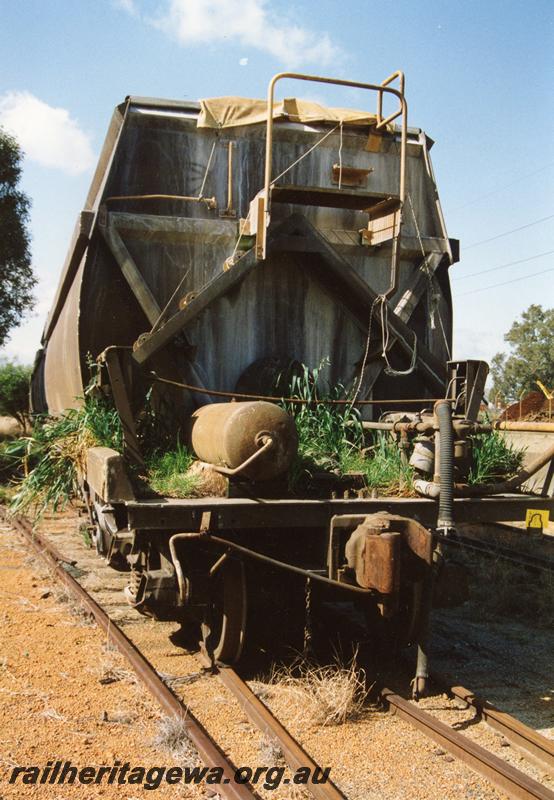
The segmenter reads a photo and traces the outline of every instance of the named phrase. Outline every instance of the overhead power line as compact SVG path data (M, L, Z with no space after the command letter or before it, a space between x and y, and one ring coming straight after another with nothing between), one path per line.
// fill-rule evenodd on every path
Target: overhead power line
M482 287L465 292L461 294L457 295L457 297L461 297L503 286L538 276L543 275L547 273L554 272L554 267L546 270L517 278L507 281L485 287Z
M554 250L551 250L525 258L499 265L498 266L461 276L457 276L452 279L453 281L467 279L465 278L479 277L484 274L510 267L511 266L534 260L554 253Z
M510 183L503 184L489 191L479 195L471 197L471 199L464 203L449 210L452 212L460 210L474 204L479 201L506 189L518 183L523 180L543 172L554 164L554 162L548 162L548 163L532 171L520 175L509 182Z
M550 219L554 218L554 214L548 216L516 228L507 231L489 238L469 245L464 248L464 251L482 244L490 242L508 235L515 232L528 228L541 223Z

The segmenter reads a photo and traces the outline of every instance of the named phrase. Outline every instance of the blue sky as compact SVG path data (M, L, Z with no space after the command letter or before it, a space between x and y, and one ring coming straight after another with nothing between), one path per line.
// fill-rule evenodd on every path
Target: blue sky
M489 358L503 346L503 335L517 316L533 302L554 307L554 106L551 95L554 76L554 0L464 0L390 1L262 0L0 0L0 123L16 131L26 150L23 185L32 200L33 263L40 278L35 311L0 354L31 361L55 288L76 217L82 206L113 108L128 94L188 99L230 94L263 97L271 75L286 68L377 83L397 68L405 71L410 123L424 128L435 141L432 156L449 235L461 239L462 260L451 270L455 315L454 356ZM318 100L363 108L363 93L316 88Z

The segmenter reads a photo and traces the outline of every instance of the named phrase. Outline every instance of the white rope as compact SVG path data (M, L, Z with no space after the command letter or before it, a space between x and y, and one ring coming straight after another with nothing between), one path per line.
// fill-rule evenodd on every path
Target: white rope
M386 366L384 370L387 375L394 376L406 376L410 374L415 370L417 361L417 335L413 331L414 339L410 364L408 370L397 370L393 368L388 359L387 351L390 344L390 332L388 320L389 307L386 295L380 293L374 300L371 306L368 325L368 332L365 349L360 371L360 375L357 386L351 401L351 407L356 403L361 388L365 369L366 369L371 340L371 332L373 319L377 306L380 305L380 317L382 333L382 353ZM406 340L398 334L396 338L400 339L407 345Z
M384 295L378 295L381 300L381 323L383 338L383 344L382 355L386 363L385 373L391 376L406 376L411 374L415 369L417 361L417 334L413 331L414 341L410 365L407 370L398 370L392 367L388 359L387 352L389 345L390 333L388 321L389 306Z
M342 123L338 123L334 128L329 131L319 140L301 156L297 159L288 167L271 181L272 185L282 177L294 167L308 155L320 145L342 125Z
M213 143L202 183L198 197L199 200L204 198L204 190L208 175L211 165L213 157L217 142L217 137Z

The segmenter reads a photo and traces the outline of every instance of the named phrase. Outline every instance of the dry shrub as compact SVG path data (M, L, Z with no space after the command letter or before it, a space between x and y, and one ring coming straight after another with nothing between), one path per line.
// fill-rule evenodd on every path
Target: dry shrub
M51 707L47 707L41 712L41 716L47 719L62 722L66 722L67 718L55 709Z
M191 684L206 676L203 670L185 675L175 675L157 670L157 673L164 683L172 689L179 686Z
M136 684L138 681L136 674L125 667L125 661L118 650L110 645L104 645L101 659L89 670L92 674L96 675L99 683L104 684L109 684L115 682L123 682L129 684Z
M333 664L325 666L316 666L304 661L296 662L292 666L275 669L270 678L270 683L290 697L290 706L295 709L295 719L313 725L337 725L358 717L362 711L367 695L363 672L356 667L355 656L346 665L337 661Z
M152 742L154 746L169 753L185 765L192 768L200 763L199 755L189 735L186 717L174 715L170 715L162 718L159 724L157 733Z

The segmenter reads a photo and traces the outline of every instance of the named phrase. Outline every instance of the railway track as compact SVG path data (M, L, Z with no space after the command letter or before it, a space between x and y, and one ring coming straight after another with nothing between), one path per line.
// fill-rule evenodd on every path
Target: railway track
M530 800L534 798L545 800L554 800L554 793L535 780L426 712L421 710L412 702L405 699L385 688L381 692L382 698L396 714L407 721L483 776L509 796L518 800ZM521 729L526 727L508 715L503 715L505 728L515 732L519 729L519 736L523 737ZM527 729L529 734L534 733L536 738L540 735ZM548 740L544 740L548 751Z
M159 703L166 714L183 718L190 738L206 766L223 769L224 781L219 790L225 798L239 799L259 797L252 785L234 781L236 768L201 723L160 676L145 656L75 577L75 561L68 561L47 538L35 533L25 519L9 521L49 564L57 576L104 630L109 639L127 659L139 678ZM531 777L389 689L381 689L381 701L395 714L412 725L509 796L521 800L554 800L554 792ZM213 664L205 654L200 654L201 668L218 678L236 699L252 725L278 745L289 767L294 771L300 767L317 768L317 764L232 668ZM454 686L439 676L437 680L456 698L473 706L479 715L549 774L553 774L554 756L554 743L461 686ZM331 781L307 787L317 800L346 800L344 795Z
M160 705L166 714L183 720L188 735L206 766L220 768L223 772L223 782L218 788L221 794L230 800L246 800L259 797L253 786L236 780L237 769L191 711L163 680L149 661L90 594L66 568L67 560L46 538L35 532L26 520L16 519L9 521L46 562L75 598L105 632L109 642L116 647L128 662L138 677ZM221 679L222 683L232 692L250 721L261 733L278 743L285 760L293 772L300 768L308 768L312 775L319 769L318 765L258 698L234 670L227 666L220 668L213 665L207 657L203 656L199 658L202 666ZM311 784L307 787L315 800L347 800L331 780L319 784Z

